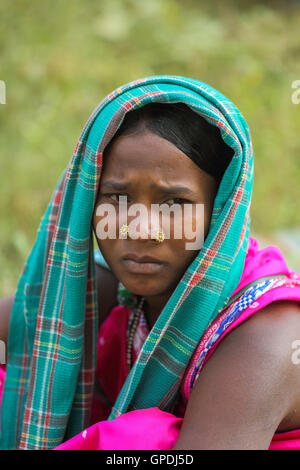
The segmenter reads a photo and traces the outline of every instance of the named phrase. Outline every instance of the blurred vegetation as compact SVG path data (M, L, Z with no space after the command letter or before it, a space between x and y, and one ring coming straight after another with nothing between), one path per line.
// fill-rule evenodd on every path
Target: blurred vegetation
M155 74L173 74L190 76L210 84L234 101L241 110L249 124L253 138L255 157L255 179L252 203L252 225L256 232L267 233L280 228L300 226L299 197L300 167L300 142L299 137L300 105L291 104L292 82L300 78L300 7L298 2L212 1L182 0L71 0L32 0L0 0L0 79L6 82L6 105L0 105L0 222L0 261L2 268L0 288L0 297L15 291L18 278L36 237L37 228L58 179L71 157L82 128L91 113L102 98L116 87L134 79Z

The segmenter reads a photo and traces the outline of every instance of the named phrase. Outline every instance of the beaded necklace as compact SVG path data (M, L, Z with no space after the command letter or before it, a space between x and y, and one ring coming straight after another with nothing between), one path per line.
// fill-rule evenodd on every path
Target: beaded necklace
M132 317L131 324L128 331L127 350L127 360L128 370L130 370L132 366L132 350L134 338L139 319L143 311L144 297L142 297L137 307L134 309Z

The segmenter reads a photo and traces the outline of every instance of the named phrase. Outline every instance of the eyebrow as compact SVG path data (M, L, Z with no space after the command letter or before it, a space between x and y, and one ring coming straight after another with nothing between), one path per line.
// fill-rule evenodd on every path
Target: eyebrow
M151 188L156 189L160 191L165 194L195 194L191 189L185 186L174 186L170 187L166 186L161 186L154 183L152 183L150 187ZM129 183L123 183L111 180L101 183L101 189L107 188L108 189L121 190L125 190L130 188L133 186Z

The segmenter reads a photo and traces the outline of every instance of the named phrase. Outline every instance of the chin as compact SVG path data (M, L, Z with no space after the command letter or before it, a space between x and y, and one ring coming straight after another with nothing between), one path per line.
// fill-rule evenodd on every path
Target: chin
M128 291L136 295L143 296L148 296L159 295L163 293L164 291L161 285L157 285L157 283L148 283L150 282L145 283L139 282L125 281L121 280L122 283Z

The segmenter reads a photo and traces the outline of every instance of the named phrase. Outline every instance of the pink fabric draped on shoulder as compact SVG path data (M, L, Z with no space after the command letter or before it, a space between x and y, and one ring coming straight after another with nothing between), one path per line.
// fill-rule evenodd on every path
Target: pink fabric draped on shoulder
M98 356L96 374L97 382L92 410L91 426L78 435L57 447L56 450L81 449L116 450L170 450L176 442L192 387L203 367L222 339L234 328L261 309L272 302L287 299L300 301L300 274L289 269L283 256L277 247L271 246L260 250L256 240L250 236L244 271L238 286L231 296L231 300L245 287L261 278L277 275L284 275L280 278L273 280L266 289L256 291L256 300L248 302L242 310L238 303L241 296L237 296L230 306L219 314L203 336L189 363L182 382L180 397L173 414L162 411L157 407L129 412L111 421L107 421L112 406L129 372L126 359L128 321L131 311L126 307L116 306L100 328L98 342ZM268 449L300 449L300 429L287 432L275 434ZM238 314L231 320L213 344L212 339L223 321L239 308ZM140 329L133 353L133 360L137 358L138 351L146 337L145 330ZM0 383L4 380L5 371L0 369Z
M199 373L218 345L225 335L255 313L271 303L280 300L291 300L300 301L300 274L292 270L288 267L282 254L277 247L270 246L260 250L256 239L250 237L248 250L246 258L244 271L238 286L229 299L234 298L244 287L258 280L269 276L284 275L282 278L271 280L267 289L261 289L262 295L258 295L257 300L250 301L248 306L242 309L233 321L228 321L229 313L235 308L237 301L218 315L212 324L206 331L197 348L191 360L183 381L181 389L184 406L185 407L189 398L190 390L189 383L199 357L214 334L224 318L226 318L226 327L224 331L218 338L205 356L203 363L195 378L196 379ZM244 296L242 300L242 304L246 305Z

